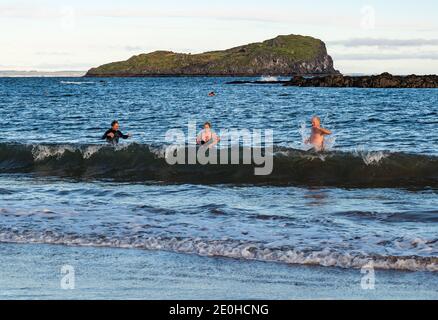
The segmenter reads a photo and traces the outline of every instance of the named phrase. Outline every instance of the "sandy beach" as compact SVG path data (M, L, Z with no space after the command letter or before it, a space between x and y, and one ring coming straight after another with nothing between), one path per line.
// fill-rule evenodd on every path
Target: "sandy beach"
M375 290L363 290L360 284L362 275L359 270L310 266L294 266L276 263L269 263L219 258L211 258L157 251L147 251L132 249L123 249L24 244L0 244L0 299L202 299L290 299L438 299L438 276L420 272L376 271ZM62 279L61 268L64 264L73 266L75 271L75 288L71 290L62 289L60 284Z

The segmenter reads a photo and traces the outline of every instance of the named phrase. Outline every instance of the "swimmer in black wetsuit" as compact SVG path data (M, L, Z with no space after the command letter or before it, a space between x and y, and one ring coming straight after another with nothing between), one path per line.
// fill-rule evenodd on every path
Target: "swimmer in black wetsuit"
M129 134L125 135L119 130L119 122L115 119L111 124L111 128L106 131L105 133L102 137L102 139L106 139L107 142L113 144L118 144L120 138L125 139L129 139L132 135L128 133Z

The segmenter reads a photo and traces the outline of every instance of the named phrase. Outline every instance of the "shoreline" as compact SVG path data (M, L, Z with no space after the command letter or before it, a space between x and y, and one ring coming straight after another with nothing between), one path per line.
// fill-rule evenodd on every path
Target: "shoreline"
M293 76L289 81L251 81L241 80L228 82L225 84L274 84L281 85L285 87L296 87L329 88L354 88L389 89L433 89L438 88L438 75L393 75L386 72L379 75L362 76L334 75L322 75L318 76L298 75Z
M265 76L274 77L286 77L288 78L296 76L317 77L322 77L326 76L337 75L332 73L317 73L295 74L292 73L276 74L273 75L260 73L260 74L245 73L225 74L217 74L213 73L211 74L103 74L105 75L86 74L81 77L88 78L157 78L161 77L166 78L178 78L182 77L197 78L253 78L267 77ZM271 81L274 82L279 82L277 81Z
M348 299L438 299L438 276L427 272L375 271L376 282L374 290L363 290L360 285L363 274L358 270L313 266L293 266L266 262L237 260L224 258L214 258L160 251L149 251L134 249L100 248L90 247L72 247L59 245L0 243L0 254L2 262L0 266L0 284L3 289L0 293L0 299L188 299ZM75 290L65 290L60 287L62 275L60 270L63 265L69 265L75 268ZM229 288L239 288L238 292Z

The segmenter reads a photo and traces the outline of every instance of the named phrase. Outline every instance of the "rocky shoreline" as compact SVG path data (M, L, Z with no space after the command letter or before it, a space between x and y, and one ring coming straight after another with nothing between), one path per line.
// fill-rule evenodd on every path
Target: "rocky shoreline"
M317 76L313 77L295 76L288 81L236 81L228 82L228 84L280 84L284 86L307 87L321 87L344 88L438 88L438 75L426 75L422 76L418 75L398 76L392 75L388 73L381 73L383 74L370 76L356 76L334 75Z
M283 84L285 86L316 87L346 87L369 88L438 88L438 75L429 75L421 76L417 75L401 76L395 76L388 73L383 73L379 75L369 76L354 76L334 75L330 75L323 77L306 78L301 76L295 77Z

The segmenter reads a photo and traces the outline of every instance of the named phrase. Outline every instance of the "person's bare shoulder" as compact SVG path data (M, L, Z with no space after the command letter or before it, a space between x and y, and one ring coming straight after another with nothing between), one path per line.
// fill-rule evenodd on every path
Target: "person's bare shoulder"
M328 135L330 135L332 132L329 130L324 128L320 128L320 130L321 134Z

